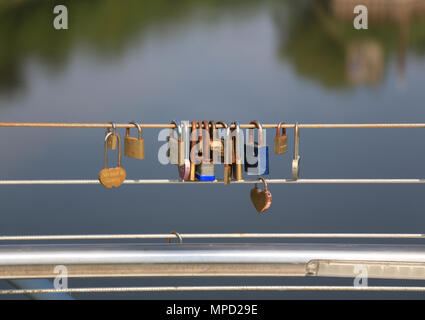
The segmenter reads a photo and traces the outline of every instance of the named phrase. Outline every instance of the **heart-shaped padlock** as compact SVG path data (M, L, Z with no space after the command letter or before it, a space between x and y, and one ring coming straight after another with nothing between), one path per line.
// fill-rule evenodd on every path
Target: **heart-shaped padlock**
M118 187L123 183L126 177L126 171L121 167L117 167L113 168L108 168L101 170L101 171L98 176L100 183L107 188Z
M265 190L262 190L258 188L257 184L256 183L253 189L251 189L250 194L251 200L254 206L259 213L262 213L266 211L271 206L272 200L272 195L270 191L268 190L266 180L265 182L264 178L260 177L259 179L263 182L265 186Z
M121 166L121 141L118 133L114 133L117 138L117 146L118 148L117 153L117 157L118 163L117 167L108 168L108 162L107 155L108 153L107 142L110 137L113 133L109 132L106 136L104 142L104 168L99 173L98 178L100 183L107 188L118 187L125 181L126 176L126 172Z

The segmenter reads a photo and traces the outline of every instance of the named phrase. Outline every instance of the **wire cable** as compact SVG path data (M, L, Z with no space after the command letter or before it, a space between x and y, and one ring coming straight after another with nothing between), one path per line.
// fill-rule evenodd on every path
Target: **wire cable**
M372 123L370 124L298 124L299 128L425 128L425 123ZM69 128L112 128L112 123L15 123L1 122L0 127L46 127ZM153 124L139 123L141 128L175 128L175 124L168 123L166 124ZM126 123L115 123L116 128L134 128L134 124ZM262 124L262 128L277 128L278 123L274 124ZM240 128L256 128L255 124L240 124ZM296 124L288 124L288 123L281 126L283 128L294 128ZM216 124L216 128L224 128L223 124ZM191 123L187 125L191 128ZM230 128L235 127L232 124Z
M425 178L417 178L415 179L296 179L298 180L290 179L264 179L269 184L421 184L425 183ZM89 179L67 179L37 180L0 180L0 185L75 185L100 184L99 180ZM220 184L224 183L223 180L205 181L196 181L165 179L128 179L123 182L123 184L201 184ZM254 184L258 183L258 180L242 180L238 181L231 181L230 184Z

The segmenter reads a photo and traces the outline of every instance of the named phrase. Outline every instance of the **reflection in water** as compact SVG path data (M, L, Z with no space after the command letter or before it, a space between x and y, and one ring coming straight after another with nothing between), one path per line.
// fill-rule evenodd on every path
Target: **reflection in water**
M111 58L118 58L128 46L132 44L137 37L149 28L155 26L163 27L185 19L196 10L209 9L213 14L215 9L224 9L228 12L240 13L241 6L245 10L253 4L261 2L256 0L240 0L236 1L216 0L182 0L178 1L160 0L125 0L120 1L112 0L77 0L45 1L30 0L14 1L0 0L0 92L9 94L15 90L24 86L23 72L24 64L28 58L37 57L43 64L53 71L60 70L73 50L79 46L96 50L96 57ZM53 7L59 4L67 5L69 15L69 29L58 31L53 28Z
M381 81L383 69L383 58L384 60L383 50L379 42L372 40L366 40L362 41L353 41L347 45L346 61L347 69L346 68L347 80L352 84L360 84L364 83L375 84Z
M177 2L166 0L130 0L120 1L110 0L12 1L0 0L0 94L9 94L25 86L24 70L26 62L34 57L50 70L55 71L62 69L69 56L78 48L88 48L95 51L96 58L115 59L121 56L124 50L133 44L151 28L175 27L179 22L193 19L192 13L202 11L209 14L246 12L248 8L260 9L266 7L272 18L280 39L279 57L289 61L298 73L308 78L312 78L329 87L340 87L362 84L375 84L380 82L389 59L393 53L397 53L400 78L404 78L407 51L423 56L425 52L425 0L293 0L279 1L241 0L237 1L215 0L181 0ZM69 30L57 31L52 28L53 15L52 11L55 4L65 4L69 10ZM355 31L352 25L354 6L360 3L369 7L369 30ZM219 23L207 16L201 18L210 23Z
M275 16L275 21L282 34L288 38L280 44L280 53L282 57L291 61L299 74L316 80L329 87L337 87L361 84L375 84L380 82L383 75L384 67L393 53L397 54L398 67L400 79L404 79L405 75L407 48L411 52L421 56L425 55L425 0L309 0L298 2L292 2L284 8L292 12L284 15L278 12ZM358 30L353 29L354 7L359 4L367 5L369 14L369 30Z

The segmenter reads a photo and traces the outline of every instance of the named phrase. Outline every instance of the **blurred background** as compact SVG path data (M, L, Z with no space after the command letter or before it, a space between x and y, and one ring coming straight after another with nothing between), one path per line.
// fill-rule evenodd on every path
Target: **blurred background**
M380 123L425 122L425 0L239 0L235 1L215 0L111 0L73 1L0 0L0 122L114 122L169 123L171 119L239 121L245 123L256 118L265 123L287 122L314 123ZM425 233L424 185L270 185L274 203L266 214L258 215L249 200L249 186L194 185L126 185L111 191L98 185L81 186L0 186L1 212L0 235L33 234L164 233L175 230L181 233L286 232L340 232ZM301 178L423 178L425 174L424 129L303 129L301 133ZM103 165L103 129L1 128L0 179L96 179ZM420 293L340 293L297 292L187 293L75 295L76 298L160 298L171 299L200 298L269 299L314 298L424 298ZM240 279L212 278L195 280L183 279L70 279L69 286L120 286L222 284L331 284L352 285L352 279ZM159 129L144 130L146 160L122 159L128 178L178 178L177 167L158 163L158 150L164 142L158 140ZM293 131L288 129L289 153L283 156L271 155L270 178L290 178ZM367 5L369 12L369 30L355 30L353 9L356 4ZM68 30L55 30L53 8L57 4L67 5L69 18ZM414 281L387 281L369 280L369 285L415 285ZM267 130L267 142L272 145L274 130ZM216 174L221 179L223 169L217 165ZM407 240L401 243L421 243Z

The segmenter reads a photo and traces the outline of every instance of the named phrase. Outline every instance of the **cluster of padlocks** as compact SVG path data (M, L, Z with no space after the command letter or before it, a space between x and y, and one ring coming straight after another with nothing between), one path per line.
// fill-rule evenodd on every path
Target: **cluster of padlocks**
M254 138L254 129L249 129L248 138L245 142L239 123L235 121L228 125L222 121L204 121L181 122L173 119L174 128L170 128L167 155L171 164L177 165L180 179L190 181L216 181L215 169L217 164L224 164L223 184L229 184L233 181L243 181L243 171L250 176L263 176L269 174L269 148L265 142L262 125L256 120L249 123L255 126L258 132L257 139ZM107 129L104 142L104 168L99 174L99 180L106 188L119 187L125 180L127 174L121 166L121 140L116 128L112 122L112 128ZM124 139L124 155L131 158L144 159L144 142L141 125L131 122L138 131L138 137L130 137L130 129L126 128L126 135ZM264 212L271 205L271 194L267 188L267 183L263 178L259 178L265 185L265 191L258 189L257 185L251 191L251 198L258 212ZM277 131L274 140L274 154L283 154L287 152L287 140L286 129L282 127L284 122L277 124ZM299 165L299 141L298 126L295 125L295 146L294 159L292 165L292 175L294 179L298 179ZM117 150L118 160L118 166L108 169L107 158L108 149ZM224 129L225 135L219 138L217 125Z
M190 135L188 123L180 123L176 121L171 122L177 127L177 137L175 137L173 132L170 132L169 145L169 157L172 164L178 165L179 169L180 178L184 180L196 181L213 181L216 179L215 172L215 164L224 164L224 169L223 180L224 184L229 184L232 180L239 181L243 179L243 167L247 175L254 175L261 176L269 174L269 148L264 142L263 128L258 121L252 121L251 124L255 125L258 130L258 140L254 142L254 129L249 129L248 141L244 142L243 136L238 121L233 122L228 125L222 121L204 121L200 122L192 121ZM284 154L287 150L287 137L285 129L281 132L282 123L278 125L277 132L274 143L274 150L276 154ZM219 138L217 124L221 125L225 131L224 137Z

